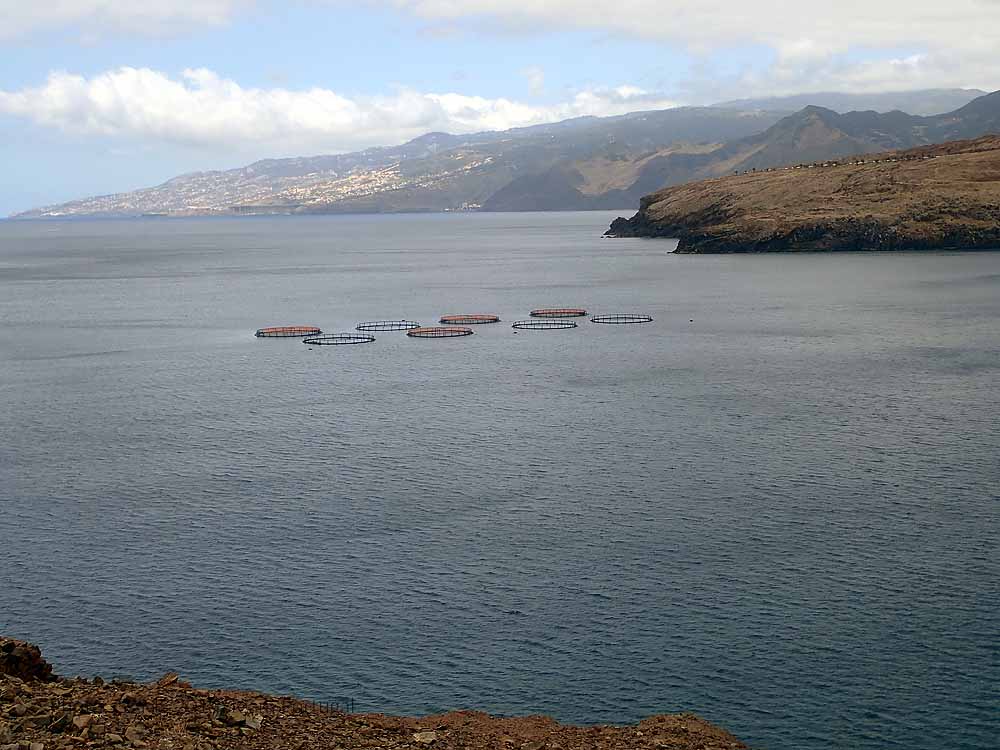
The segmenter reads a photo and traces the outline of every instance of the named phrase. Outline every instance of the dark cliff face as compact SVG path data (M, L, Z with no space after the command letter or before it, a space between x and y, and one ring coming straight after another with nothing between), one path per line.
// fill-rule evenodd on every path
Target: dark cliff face
M648 210L652 200L652 195L643 198L639 211L629 219L619 217L613 221L605 236L620 238L633 237L665 238L680 239L676 253L697 252L696 248L704 246L711 235L700 228L727 223L733 216L723 205L717 204L702 208L689 214L683 222L667 221L657 221L651 218ZM723 249L724 238L716 237L714 241L719 249L715 252L753 252L749 249L743 249L746 243L736 243Z
M647 225L621 218L613 222L607 236L679 239L679 244L673 252L679 254L743 254L777 252L939 251L952 250L960 251L981 249L1000 250L1000 230L957 229L933 236L919 237L901 236L892 225L860 220L848 220L805 226L762 239L749 239L745 241L737 235L722 237L709 233L698 233Z
M680 226L662 226L649 221L639 213L631 219L620 217L613 222L605 236L620 238L635 237L680 239L675 254L724 254L804 251L817 252L896 251L1000 249L1000 225L994 228L955 227L944 232L922 237L903 234L893 224L863 219L848 219L804 225L762 238L742 238L738 233L724 236L707 232L692 231Z
M617 218L606 234L616 237L666 237L679 239L677 253L740 253L786 251L827 251L971 249L1000 249L1000 136L804 167L728 177L669 188L643 198L638 212L631 219Z
M23 680L49 681L53 679L52 667L42 656L39 648L33 644L0 636L0 675L7 675Z

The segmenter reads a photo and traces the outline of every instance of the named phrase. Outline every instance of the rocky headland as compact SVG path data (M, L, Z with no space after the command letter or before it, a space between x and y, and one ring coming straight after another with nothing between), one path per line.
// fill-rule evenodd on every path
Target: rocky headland
M631 219L616 218L606 235L616 237L658 237L679 239L677 253L733 253L783 251L867 251L1000 249L1000 136L992 135L977 139L783 168L753 171L666 188L642 198L639 211Z
M35 645L0 637L0 750L50 750L74 748L112 748L116 750L226 750L238 748L280 750L319 748L413 748L489 750L582 750L586 748L617 750L656 748L676 750L737 750L747 747L725 731L691 714L652 716L633 726L566 726L544 716L501 718L467 710L426 717L397 717L378 714L351 714L299 699L243 691L197 689L170 672L151 684L56 676Z

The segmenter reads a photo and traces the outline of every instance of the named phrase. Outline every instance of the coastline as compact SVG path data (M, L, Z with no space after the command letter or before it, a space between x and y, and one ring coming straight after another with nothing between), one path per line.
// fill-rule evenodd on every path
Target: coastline
M1000 135L903 151L772 170L756 171L667 188L642 198L638 212L630 218L618 217L605 234L610 237L674 238L679 241L676 254L721 253L964 250L1000 249Z
M676 750L744 750L746 746L726 731L690 713L652 716L632 726L569 726L544 716L494 717L478 711L461 710L421 718L354 713L292 697L237 690L207 690L193 687L172 672L151 684L112 680L57 677L34 644L0 636L0 750L50 750L74 748L134 748L138 750L185 750L351 748L527 749L580 750L591 748L622 750L669 748Z

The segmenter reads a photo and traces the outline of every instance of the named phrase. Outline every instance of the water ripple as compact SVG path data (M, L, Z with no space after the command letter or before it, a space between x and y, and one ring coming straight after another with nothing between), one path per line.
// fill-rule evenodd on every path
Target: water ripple
M172 668L201 686L242 686L324 699L351 694L361 709L413 713L468 706L505 714L543 712L573 722L630 721L661 711L695 710L757 746L773 748L989 748L997 735L998 518L1000 436L993 393L1000 346L999 255L693 258L666 257L655 242L597 240L607 216L587 214L234 222L156 222L140 238L131 222L94 223L54 235L18 225L17 243L0 238L0 311L10 326L0 333L0 628L40 642L62 671L153 678ZM250 333L264 320L315 321L337 328L384 316L434 320L445 309L490 310L510 320L537 306L563 303L651 313L655 323L616 332L593 326L553 335L515 334L504 326L487 327L462 342L419 342L388 334L358 351L313 351L297 342L257 342ZM35 277L51 287L41 303ZM79 258L101 258L99 274Z

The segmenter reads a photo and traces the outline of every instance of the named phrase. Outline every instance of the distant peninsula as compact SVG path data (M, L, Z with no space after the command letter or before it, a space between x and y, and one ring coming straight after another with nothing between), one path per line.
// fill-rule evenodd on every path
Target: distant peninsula
M1000 91L978 96L976 91L948 92L930 90L897 97L810 96L811 105L795 111L802 98L766 100L767 110L754 100L714 107L682 107L599 118L587 117L509 130L468 134L428 133L402 145L372 148L354 153L263 160L235 169L190 173L144 189L86 198L24 211L13 219L59 219L89 217L166 217L494 211L617 210L637 204L643 196L665 187L732 174L917 147L1000 133ZM841 113L817 104L884 106L913 105L922 111L962 103L957 109L928 115L872 110Z
M666 188L641 198L639 211L632 218L616 218L606 235L614 237L658 237L679 239L677 253L740 253L782 251L859 251L1000 249L1000 136L990 135L978 139L788 167L753 171Z

